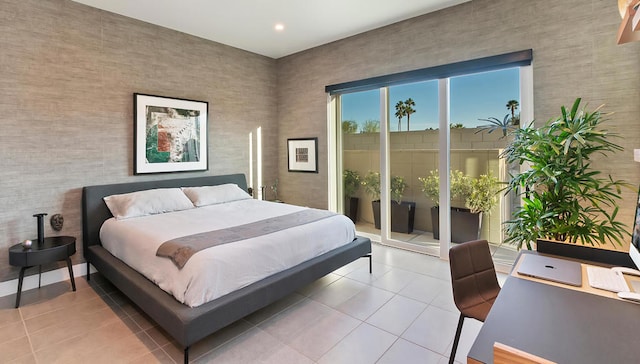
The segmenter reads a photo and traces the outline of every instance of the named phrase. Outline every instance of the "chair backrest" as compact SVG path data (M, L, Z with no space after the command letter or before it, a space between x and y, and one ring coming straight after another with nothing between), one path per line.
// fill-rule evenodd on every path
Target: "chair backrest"
M556 363L529 353L522 351L501 343L495 342L493 347L494 359L493 357L494 364L556 364Z
M477 240L454 245L449 251L449 255L454 302L462 314L483 321L488 313L500 290L488 243L486 240Z

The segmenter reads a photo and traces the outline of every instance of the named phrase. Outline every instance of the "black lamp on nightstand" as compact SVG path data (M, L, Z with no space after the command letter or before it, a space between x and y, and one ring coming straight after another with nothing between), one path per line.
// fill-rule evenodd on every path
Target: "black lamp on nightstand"
M37 214L32 215L37 218L37 228L38 244L41 244L40 245L44 243L44 216L48 215L46 214L48 213L37 213Z

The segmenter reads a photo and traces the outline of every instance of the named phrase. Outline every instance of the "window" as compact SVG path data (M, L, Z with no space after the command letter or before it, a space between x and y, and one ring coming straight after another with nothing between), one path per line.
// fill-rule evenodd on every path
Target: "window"
M379 173L382 182L376 186L390 186L369 197L361 186L357 194L360 199L356 223L358 232L364 235L370 234L383 243L444 256L451 242L455 240L451 233L451 216L448 208L457 204L465 205L465 201L432 200L425 195L419 178L433 175L447 181L450 171L457 171L470 178L490 175L504 182L508 176L507 167L498 156L507 143L506 132L519 126L520 110L527 121L532 119L531 50L509 54L352 82L327 87L335 114L329 121L342 127L341 141L337 143L340 171L356 171L363 180L370 172ZM406 185L401 200L415 202L413 231L398 233L394 230L393 208L379 208L378 217L370 202L381 195L394 199L393 187L397 177L401 177ZM502 251L502 221L509 217L513 200L501 199L502 204L484 213L479 225L480 238L485 238L494 244L496 255L509 264L515 255L515 249ZM439 201L441 210L435 215L441 221L433 220L431 210ZM378 220L387 221L388 231L381 230ZM442 241L435 233L434 227L438 228ZM448 193L448 184L440 194ZM342 183L344 179L340 178L335 181Z

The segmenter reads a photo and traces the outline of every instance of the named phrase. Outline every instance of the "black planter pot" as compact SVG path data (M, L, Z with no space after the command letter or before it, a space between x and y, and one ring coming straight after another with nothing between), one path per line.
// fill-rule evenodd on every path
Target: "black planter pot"
M465 208L451 207L451 242L460 243L479 239L482 217L482 213L472 213L469 209ZM439 207L437 206L431 208L431 215L434 239L439 239Z
M345 203L344 207L345 215L349 217L355 224L357 220L358 210L359 198L357 197L351 197L349 198L345 198Z
M396 201L391 201L391 232L409 233L413 233L416 203L412 202L402 201L399 205ZM380 201L378 200L372 202L375 227L380 230Z
M599 248L591 246L586 246L569 243L543 239L538 239L536 243L536 251L540 253L558 256L567 257L574 259L584 260L618 266L635 268L635 265L627 252Z

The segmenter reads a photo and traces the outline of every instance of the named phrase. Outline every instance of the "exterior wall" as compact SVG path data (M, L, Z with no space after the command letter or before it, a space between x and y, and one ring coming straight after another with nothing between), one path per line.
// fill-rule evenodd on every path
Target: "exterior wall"
M640 182L640 169L633 161L633 149L639 147L640 129L637 124L640 113L640 69L638 65L640 42L616 45L615 40L620 18L615 4L607 0L580 1L576 0L553 1L473 0L473 1L371 31L296 54L278 60L278 100L280 181L282 198L289 202L322 207L327 207L327 96L323 88L328 85L533 48L534 113L537 121L542 122L559 114L561 105L571 105L576 97L582 97L593 109L604 102L606 111L613 111L608 125L609 130L620 133L622 138L617 141L626 149L612 157L595 161L593 166L618 179L623 179L634 185ZM318 136L320 140L320 174L300 176L287 171L285 142L288 137ZM623 191L619 218L631 228L636 195L634 188Z
M264 169L266 182L276 178L278 145L273 142L277 137L276 64L275 60L65 0L2 0L0 8L0 116L0 251L0 282L17 277L18 270L8 265L7 248L21 240L36 237L36 219L31 216L37 212L63 213L65 225L60 233L54 232L46 221L46 237L56 234L77 236L78 251L73 257L74 264L83 261L81 247L81 188L86 185L243 172L249 173L248 133L262 125L264 138ZM209 170L205 172L133 176L133 96L134 92L205 101L209 102Z
M391 175L402 176L408 184L402 200L416 202L415 229L423 231L433 231L430 210L434 205L422 192L418 177L425 177L433 170L438 169L438 131L426 130L427 131L391 132ZM506 177L500 173L504 171L503 162L499 158L500 151L507 141L494 133L476 133L477 129L452 129L450 138L452 143L451 167L473 177L489 173L505 181ZM343 168L356 171L362 178L370 171L379 171L379 133L369 134L346 134L343 138ZM501 242L501 212L497 206L491 213L483 215L481 237L493 242ZM360 188L355 196L359 198L359 219L373 224L373 215L370 197ZM464 207L463 202L454 200L454 206Z

